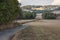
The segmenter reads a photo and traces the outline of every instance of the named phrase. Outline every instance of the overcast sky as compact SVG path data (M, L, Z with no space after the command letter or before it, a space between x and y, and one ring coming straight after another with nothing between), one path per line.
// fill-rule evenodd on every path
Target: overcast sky
M60 0L54 0L52 4L55 5L60 5Z
M58 0L17 0L23 5L60 5L60 1Z

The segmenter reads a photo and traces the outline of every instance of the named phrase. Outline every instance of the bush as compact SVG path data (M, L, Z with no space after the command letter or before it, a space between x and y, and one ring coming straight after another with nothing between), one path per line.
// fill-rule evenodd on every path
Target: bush
M43 19L56 19L56 14L52 13L43 13L42 16Z
M28 12L24 11L23 14L23 19L34 19L36 17L36 13L34 12Z
M4 1L1 0L0 3L0 24L5 24L11 21L12 21L17 17L18 13L18 1L16 0L2 0Z

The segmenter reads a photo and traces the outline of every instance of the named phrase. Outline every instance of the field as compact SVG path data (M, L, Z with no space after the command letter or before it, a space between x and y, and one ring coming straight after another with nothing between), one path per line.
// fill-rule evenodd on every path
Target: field
M15 37L13 39L15 38L17 40L18 37L18 40L20 40L20 38L22 38L22 40L33 40L34 39L34 40L60 40L60 20L39 20L40 21L30 22L30 23L27 23L23 25L29 25L28 29L29 28L29 31L27 29L24 30L24 32L21 31L16 34L15 34ZM21 35L24 35L24 36L21 36ZM20 33L22 32L23 34ZM31 38L31 37L33 37ZM26 30L26 31L25 31ZM30 31L30 32L29 31ZM20 37L19 36L20 36ZM25 39L24 38L25 38ZM29 38L29 39L28 39ZM33 39L32 38L33 38Z

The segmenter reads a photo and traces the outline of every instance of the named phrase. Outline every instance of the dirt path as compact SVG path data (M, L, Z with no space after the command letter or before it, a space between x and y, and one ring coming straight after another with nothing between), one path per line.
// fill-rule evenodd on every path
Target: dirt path
M23 25L18 27L6 30L0 32L0 40L9 40L10 37L14 35L14 34L20 30L22 30L28 27L28 25L24 25L26 23L33 22L35 20L19 20L15 22L17 22L23 24Z
M5 30L1 32L0 33L0 40L9 40L10 37L20 30L24 29L25 28L29 26L22 25L24 26L17 27L13 29Z

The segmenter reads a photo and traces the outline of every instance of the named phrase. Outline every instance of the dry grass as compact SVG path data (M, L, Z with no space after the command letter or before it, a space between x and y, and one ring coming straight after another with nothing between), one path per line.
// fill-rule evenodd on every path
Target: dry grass
M21 30L14 35L12 39L13 40L37 40L35 38L36 36L31 27L28 27L28 28Z
M55 27L57 28L55 28L42 26L32 26L33 29L36 35L36 39L39 40L60 40L60 28Z
M60 40L60 20L45 20L41 21L31 22L24 25L29 25L31 26L27 29L23 29L25 30L20 31L17 33L15 35L12 40L56 40ZM32 38L33 38L34 39L32 39Z
M41 26L30 26L30 27L25 29L18 32L13 36L12 40L60 40L60 29L58 28L54 28L50 27L49 29L49 27Z
M13 22L11 22L7 24L0 25L0 31L7 29L16 28L14 27L21 26L23 24L28 23L36 20L33 20L35 19L31 20L17 20Z
M0 26L0 31L2 31L8 29L14 28L21 25L22 24L16 23L9 23L7 24L3 25L5 24L1 25Z

